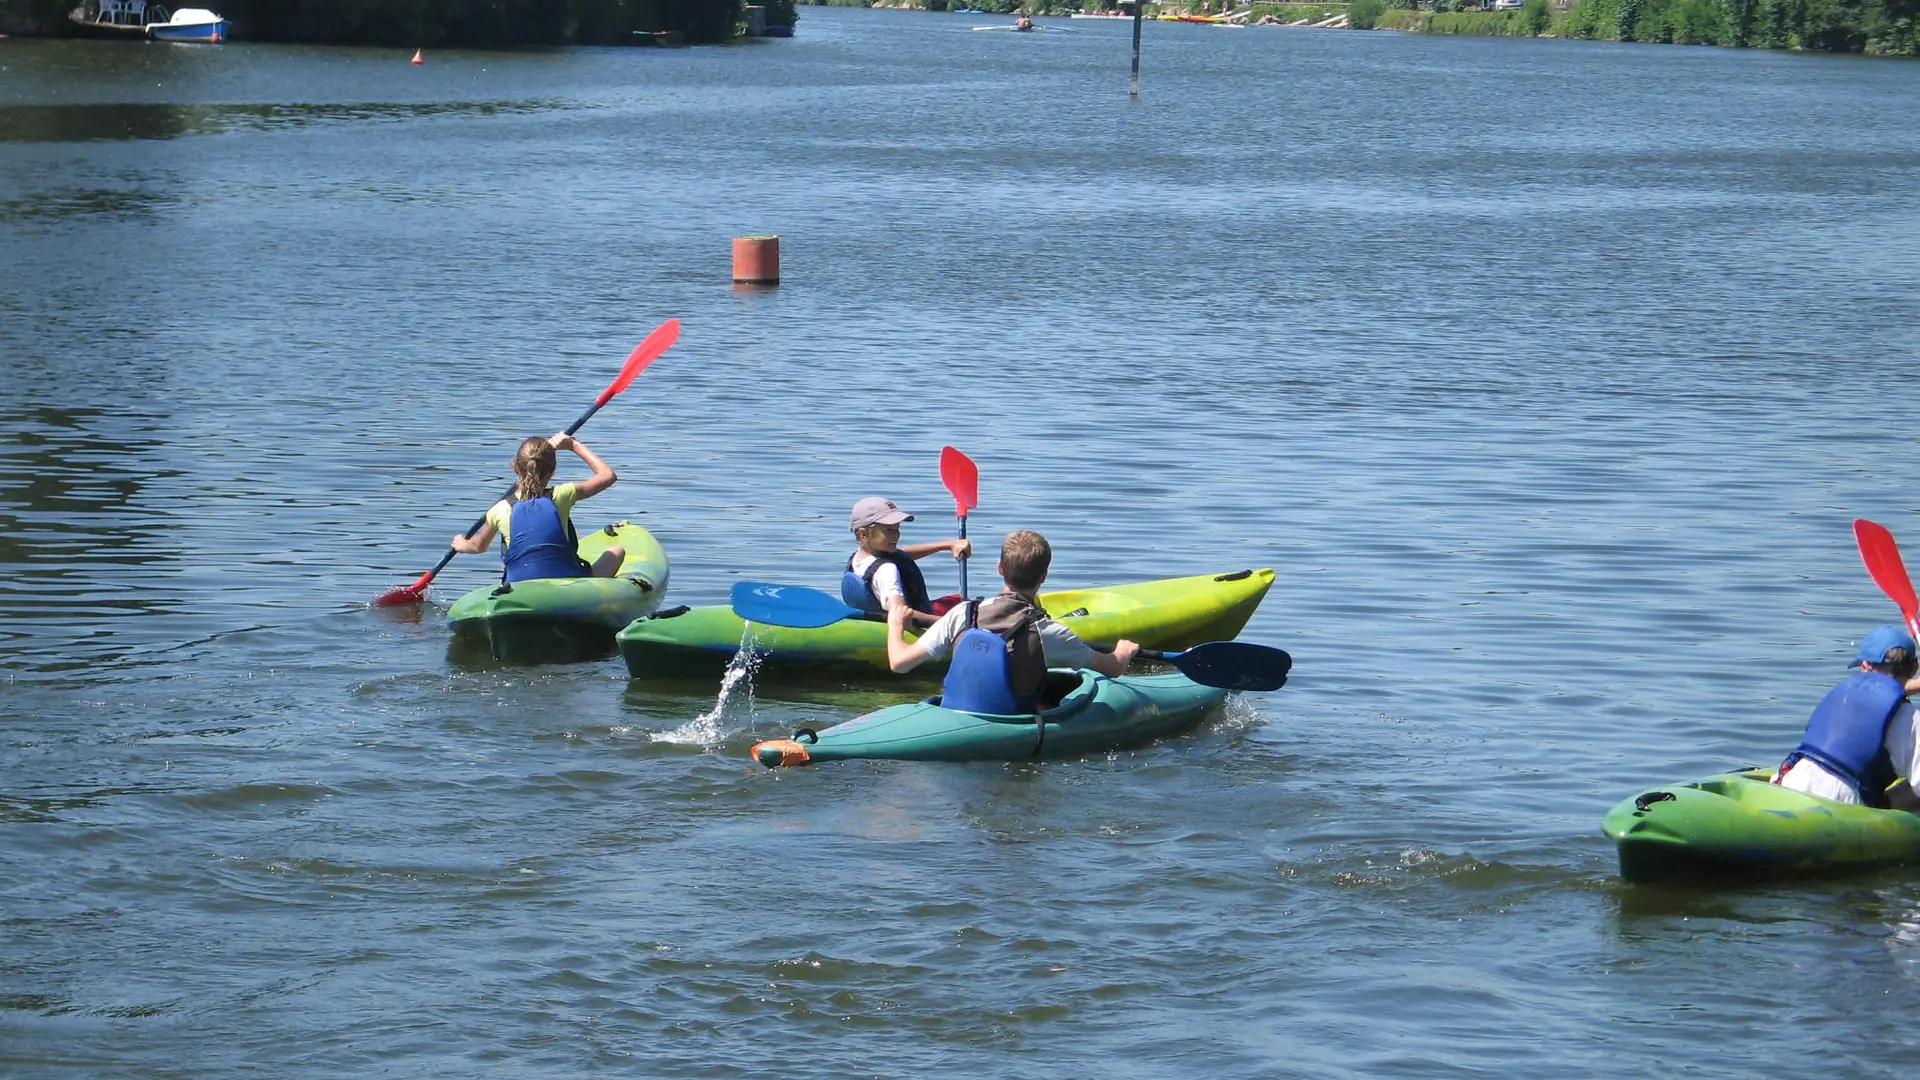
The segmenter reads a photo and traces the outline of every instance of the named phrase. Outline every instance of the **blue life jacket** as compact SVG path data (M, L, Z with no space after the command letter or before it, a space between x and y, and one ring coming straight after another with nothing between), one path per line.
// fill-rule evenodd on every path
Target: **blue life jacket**
M1037 621L1045 612L1008 591L986 601L970 600L965 603L965 630L955 639L950 666L943 684L941 704L946 708L971 712L1010 715L1036 712L1046 673L1045 654Z
M863 573L855 573L852 568L855 556L849 557L842 580L841 591L843 602L868 614L884 616L886 608L874 594L872 584L873 578L883 564L892 564L898 569L905 599L912 611L931 612L932 607L922 573L913 559L897 551L876 554Z
M1887 728L1905 693L1902 683L1890 676L1876 671L1860 671L1847 678L1827 694L1812 714L1802 742L1787 759L1787 764L1806 757L1853 783L1865 805L1885 807L1885 790L1899 775L1884 745Z
M524 580L586 576L591 570L579 557L577 538L570 520L563 520L550 494L511 504L507 544L503 553L503 581L508 583Z

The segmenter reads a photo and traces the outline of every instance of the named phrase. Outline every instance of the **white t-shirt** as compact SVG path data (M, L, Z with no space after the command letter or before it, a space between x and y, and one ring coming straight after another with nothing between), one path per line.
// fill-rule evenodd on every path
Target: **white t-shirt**
M1862 800L1858 791L1851 782L1810 759L1800 758L1779 779L1782 787L1848 804L1860 804ZM1920 778L1920 743L1916 739L1915 708L1912 703L1903 701L1895 710L1886 732L1884 744L1898 775L1911 781Z
M1085 667L1096 654L1095 650L1070 629L1048 617L1042 617L1037 624L1041 637L1047 667ZM957 604L924 632L915 643L926 649L930 657L937 660L946 657L955 641L966 628L966 604Z
M886 608L891 597L899 597L904 601L904 590L899 569L893 562L884 562L874 574L871 583L872 592L882 608ZM863 550L852 556L851 571L857 576L863 576L870 565L876 561L876 556Z

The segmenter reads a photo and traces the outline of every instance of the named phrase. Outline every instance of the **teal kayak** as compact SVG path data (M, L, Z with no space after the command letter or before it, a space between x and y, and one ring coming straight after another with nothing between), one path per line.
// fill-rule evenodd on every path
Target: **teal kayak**
M753 757L767 767L859 758L948 761L1056 759L1127 748L1189 729L1226 696L1225 690L1203 686L1178 673L1110 678L1086 669L1051 670L1042 699L1056 703L1038 714L1002 715L964 712L941 707L938 697L885 708L816 732L803 728L789 738L761 742L751 749Z
M1199 575L1096 588L1046 591L1039 598L1044 608L1090 643L1110 644L1125 637L1149 649L1176 650L1211 641L1231 640L1239 634L1263 599L1275 577L1271 568L1219 574ZM638 678L718 676L741 649L748 627L727 605L665 609L633 623L619 633L616 641L631 676ZM849 618L826 626L803 628L752 625L751 645L759 661L758 676L789 675L898 679L888 668L884 621ZM938 678L940 667L929 664L921 677Z
M623 520L580 537L579 552L589 562L617 543L627 552L617 576L539 579L478 588L457 599L447 614L456 657L481 656L516 663L577 660L605 656L612 650L617 631L654 610L664 597L669 577L668 557L656 539L645 528Z
M1798 875L1835 874L1920 861L1920 817L1904 811L1876 809L1812 796L1772 784L1767 769L1726 773L1642 792L1615 805L1604 818L1601 831L1617 845L1621 875L1632 882L1671 880L1715 881Z

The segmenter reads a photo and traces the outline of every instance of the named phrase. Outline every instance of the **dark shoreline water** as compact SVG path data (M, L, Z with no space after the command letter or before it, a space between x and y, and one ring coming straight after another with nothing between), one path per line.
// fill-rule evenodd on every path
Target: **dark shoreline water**
M389 50L0 44L0 1071L35 1077L428 1074L1344 1076L1737 1074L1822 1044L1859 1076L1900 1070L1915 1004L1920 888L1911 872L1720 891L1625 887L1597 823L1609 804L1645 786L1779 758L1864 631L1897 615L1864 573L1847 530L1856 515L1920 537L1903 375L1916 350L1916 68L1841 58L1542 42L1152 28L1139 101L1126 97L1129 27L1087 20L1070 35L977 34L931 16L823 8L778 49L444 53L417 69ZM767 773L745 757L754 740L900 699L881 686L719 687L629 682L616 660L530 669L452 664L439 607L412 622L364 605L427 568L502 484L513 442L576 417L647 331L675 316L683 339L582 432L623 476L592 508L654 529L674 561L670 603L718 603L741 577L832 585L852 499L885 493L918 515L906 539L948 535L938 447L962 446L982 470L976 542L1035 526L1054 540L1059 587L1273 565L1279 579L1245 635L1294 654L1288 688L1236 699L1193 734L1129 753L1035 766L867 763ZM729 287L729 238L782 234L785 284L769 292ZM489 578L485 559L459 559L434 586L440 605Z

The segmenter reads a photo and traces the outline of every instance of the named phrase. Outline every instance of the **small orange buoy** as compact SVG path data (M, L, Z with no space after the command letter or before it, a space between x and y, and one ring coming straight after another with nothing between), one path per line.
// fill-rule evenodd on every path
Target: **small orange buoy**
M421 49L416 49L410 63L417 65L424 65L423 53Z
M779 236L737 236L733 241L733 280L734 284L777 285L780 281L779 258Z

